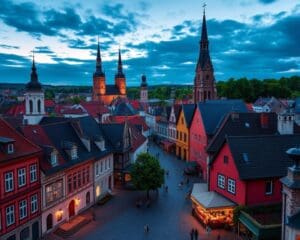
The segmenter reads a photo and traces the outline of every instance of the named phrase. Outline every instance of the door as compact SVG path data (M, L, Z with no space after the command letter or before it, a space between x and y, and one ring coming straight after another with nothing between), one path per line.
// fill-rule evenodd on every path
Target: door
M53 218L52 214L49 214L47 217L46 221L47 225L47 230L50 230L53 226Z
M69 205L69 218L70 218L75 215L75 202L76 201L72 200Z
M32 228L32 240L38 240L39 236L39 224L40 223L37 222L33 223Z

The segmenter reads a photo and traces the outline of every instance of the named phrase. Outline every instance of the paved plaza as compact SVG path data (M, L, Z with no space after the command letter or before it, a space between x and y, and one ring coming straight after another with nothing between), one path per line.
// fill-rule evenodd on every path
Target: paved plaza
M185 197L193 182L199 182L199 178L190 178L190 185L184 185L181 190L178 185L184 178L183 171L185 163L166 153L153 144L150 148L150 153L155 154L159 151L159 159L163 168L169 171L169 176L166 177L166 183L169 189L168 194L160 188L157 199L152 202L149 208L145 207L137 208L135 204L137 199L141 198L145 198L145 192L141 192L126 190L115 190L113 198L103 206L97 206L95 209L96 220L91 222L72 237L72 239L85 240L130 240L141 240L145 239L149 240L172 239L177 240L190 239L189 234L192 228L197 228L199 232L199 240L206 239L217 239L217 235L221 234L221 240L231 240L235 239L233 234L222 230L214 230L208 234L198 221L191 215L191 202ZM147 223L150 229L149 233L144 233L144 227ZM151 195L152 199L155 199L156 194L154 191Z

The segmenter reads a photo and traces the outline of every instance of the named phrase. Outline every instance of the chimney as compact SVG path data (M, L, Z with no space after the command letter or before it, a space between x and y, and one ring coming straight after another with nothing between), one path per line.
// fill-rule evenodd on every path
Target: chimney
M269 117L268 113L261 113L260 116L260 120L261 128L268 128L269 126Z

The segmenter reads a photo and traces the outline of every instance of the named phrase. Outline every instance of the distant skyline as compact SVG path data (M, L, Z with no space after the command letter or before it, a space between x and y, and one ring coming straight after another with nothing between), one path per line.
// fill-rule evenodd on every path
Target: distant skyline
M32 49L35 49L35 58L39 80L42 84L63 85L92 85L92 76L95 69L97 39L99 35L103 65L107 83L113 83L117 65L118 48L120 47L128 86L136 86L140 84L142 74L146 74L149 85L164 84L192 84L199 51L199 43L204 1L194 0L179 1L175 0L156 0L146 1L140 0L116 1L112 0L96 1L91 0L79 1L62 1L58 0L44 1L0 0L0 83L27 83L30 78ZM276 78L300 74L300 3L294 0L207 0L206 14L211 56L217 81L243 77L254 78Z

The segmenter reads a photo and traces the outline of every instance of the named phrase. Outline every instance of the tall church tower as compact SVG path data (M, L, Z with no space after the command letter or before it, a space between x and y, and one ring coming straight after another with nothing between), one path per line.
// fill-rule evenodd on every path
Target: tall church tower
M33 125L38 124L44 115L45 114L44 105L44 93L42 89L42 87L39 81L38 80L38 76L36 70L34 55L33 56L32 67L31 76L31 80L27 83L26 87L25 98L25 108L26 112L24 116L24 122L28 124Z
M146 80L146 76L144 75L142 75L142 79L140 91L140 102L144 102L142 103L148 102L148 91L147 87L148 85Z
M96 63L96 70L93 75L93 100L96 101L101 100L101 96L106 94L106 89L105 74L102 69L102 63L100 50L99 39L98 40L97 54Z
M118 65L117 72L115 76L115 84L119 90L120 94L122 95L126 95L126 80L125 76L123 72L123 67L122 65L121 52L119 48L118 61Z
M195 104L200 101L204 101L208 99L217 99L217 93L215 80L214 75L214 71L209 52L209 44L206 24L205 8L203 14L202 30L200 44L200 49L199 56L196 68L196 72L194 80L194 88L193 92L194 96L194 102Z

